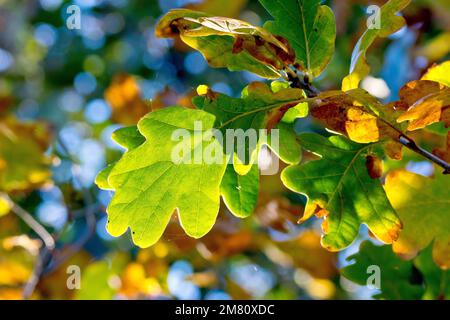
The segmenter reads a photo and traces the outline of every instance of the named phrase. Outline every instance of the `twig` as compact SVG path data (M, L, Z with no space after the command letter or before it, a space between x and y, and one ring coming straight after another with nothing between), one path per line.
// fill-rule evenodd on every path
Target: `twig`
M32 274L29 279L25 285L21 296L25 299L29 299L33 293L35 289L46 266L50 260L53 252L55 248L55 241L51 234L36 220L34 219L32 215L13 201L10 198L7 194L2 193L0 196L2 198L8 203L11 208L11 212L15 214L25 222L42 240L44 244L44 247L41 251L39 255L38 260L34 267Z
M399 138L399 143L400 143L411 150L421 155L431 161L442 167L444 170L443 174L450 174L450 166L448 163L431 153L418 146L412 139L402 134Z
M7 194L3 193L0 196L3 199L8 203L11 208L11 211L14 213L26 223L42 240L46 248L52 251L55 247L55 242L52 236L38 221L34 219L32 215L13 201L10 198Z
M320 91L311 84L308 77L305 76L303 79L298 76L295 72L290 69L287 69L291 71L292 72L288 72L288 76L290 81L291 81L291 86L295 88L299 88L304 90L308 98L313 98L317 96L320 92Z

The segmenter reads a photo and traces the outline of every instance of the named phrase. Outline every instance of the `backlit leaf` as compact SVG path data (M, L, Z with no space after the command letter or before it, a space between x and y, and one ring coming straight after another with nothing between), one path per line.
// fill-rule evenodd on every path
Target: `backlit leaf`
M405 170L397 170L389 173L386 179L386 183L385 187L388 198L397 212L403 224L404 229L400 233L399 239L394 242L393 247L394 251L410 259L434 241L433 248L433 259L442 269L450 269L450 195L448 191L450 187L450 177L436 172L434 178L429 178L409 172Z
M397 122L402 122L409 121L408 128L409 131L420 129L432 124L442 121L447 127L450 126L450 88L437 82L426 80L417 80L409 83L402 88L399 94L400 96L400 102L397 104L404 104L403 108L408 108L407 111L397 118Z
M155 29L158 37L180 37L183 42L202 53L210 66L219 68L226 67L231 71L239 71L246 70L266 78L279 78L280 74L278 70L282 70L288 65L294 62L294 53L285 40L274 36L264 29L253 26L243 21L222 17L215 17L206 13L183 9L175 9L166 14L160 21Z
M367 62L366 57L367 52L377 38L385 38L402 28L405 24L404 18L396 14L410 4L411 0L389 0L381 7L381 11L379 19L380 23L380 28L376 28L367 29L361 37L353 50L351 62L350 73L343 81L342 86L342 91L347 91L353 89L358 88L360 83L370 72L370 68Z
M242 218L248 217L254 211L258 199L259 185L259 170L257 165L253 165L252 169L245 175L238 174L234 169L232 165L228 165L221 185L221 193L225 203L232 213L236 216Z
M429 299L438 300L448 299L450 292L449 270L441 270L433 261L431 254L431 246L422 251L413 261L408 261L401 259L393 253L390 246L377 246L367 240L361 244L359 252L347 258L347 260L353 263L341 270L341 274L348 279L354 282L364 286L377 284L374 280L379 276L379 293L373 296L378 299Z
M199 108L216 116L215 127L221 130L224 134L225 139L227 138L226 131L229 129L242 130L247 133L249 129L255 129L259 143L260 134L260 130L268 129L270 134L270 129L274 129L282 119L287 110L296 106L304 100L303 91L298 89L287 88L274 92L266 84L258 82L254 82L244 90L241 98L234 98L208 90L204 95L194 98L194 104ZM300 151L292 126L282 124L278 127L280 137L279 150L275 150L283 161L290 163L294 163L299 161ZM256 160L258 145L246 143L244 155L238 154L240 162L245 165L241 168L237 166L237 161L235 161L235 169L242 175L247 173L250 169L252 163ZM273 147L269 140L268 147Z
M442 300L446 299L446 300L450 299L450 270L442 270L434 263L432 255L432 245L430 245L417 256L414 260L414 264L419 271L421 272L424 279L425 285L425 291L423 299L431 299L435 300L437 299Z
M443 63L432 67L427 71L427 72L422 78L422 80L428 80L438 82L449 87L450 87L450 81L449 77L450 71L450 61L447 61ZM449 37L450 37L450 33L447 33ZM450 40L447 40L448 43L450 43Z
M413 275L413 263L410 261L404 261L394 254L389 246L377 246L367 240L360 245L359 252L347 258L347 261L355 262L341 270L341 274L346 278L360 285L375 284L374 281L368 281L372 274L374 277L379 276L380 292L373 297L380 299L420 299L423 293L423 289L421 283L415 283L412 281Z
M296 61L299 69L311 77L318 77L328 64L334 52L334 45L336 34L336 25L333 12L328 6L320 5L321 0L259 0L262 4L275 20L265 24L264 27L274 34L279 35L287 39L294 49L296 54Z
M332 251L340 250L351 244L357 235L361 224L365 223L376 237L386 243L391 243L397 239L401 224L395 212L389 202L379 180L371 178L366 167L366 156L371 155L375 152L376 146L371 144L363 145L353 143L341 136L334 136L328 139L315 134L301 134L300 138L305 149L321 156L320 160L308 162L309 163L289 167L282 172L282 180L287 187L296 192L304 194L309 198L302 221L306 220L314 214L325 219L323 224L324 236L322 240L322 245Z
M107 229L112 236L119 236L131 227L133 240L138 246L147 247L155 243L161 236L169 221L174 210L178 209L181 224L188 235L197 238L206 234L213 226L219 207L220 185L226 166L226 160L219 142L213 138L208 142L204 137L205 132L213 128L215 117L201 110L192 110L179 107L172 107L153 112L142 118L138 124L139 131L147 140L137 148L128 150L112 169L107 178L107 185L116 192L107 209L109 217ZM195 162L196 150L207 150L207 148L213 150L220 159L220 164L207 164L202 156L201 161ZM186 130L191 135L187 141L173 141L172 135L176 129ZM172 156L175 146L186 147L189 152L174 162ZM202 124L202 130L195 128L195 122Z
M395 118L397 117L396 112L391 106L382 104L374 97L364 90L358 88L346 92L338 91L330 91L319 94L317 98L310 103L310 112L313 117L319 120L328 128L332 130L346 135L353 141L360 143L367 143L376 142L384 138L397 138L403 129L396 123Z

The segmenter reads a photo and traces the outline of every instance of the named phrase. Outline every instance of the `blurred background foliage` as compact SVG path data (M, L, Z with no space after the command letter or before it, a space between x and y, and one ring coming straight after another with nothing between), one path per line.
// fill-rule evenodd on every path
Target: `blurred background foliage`
M206 84L216 91L236 97L249 82L261 79L249 73L210 68L199 53L192 51L180 42L155 38L153 30L159 16L173 8L186 7L219 15L239 18L259 26L270 17L256 0L86 0L0 0L0 191L8 193L9 197L48 230L56 240L56 248L50 252L43 266L39 267L43 243L11 206L7 197L0 200L0 299L21 298L26 285L34 287L31 299L172 299L350 299L371 297L374 291L357 285L341 277L338 270L348 264L347 257L357 251L361 240L371 238L364 228L357 243L339 253L326 252L320 245L320 225L317 220L300 225L295 223L302 214L305 198L285 190L277 176L262 177L258 208L250 219L235 219L223 206L214 229L204 238L196 240L186 237L174 216L161 241L149 249L139 249L132 244L129 235L114 239L105 232L106 217L105 208L112 197L109 192L98 190L93 183L98 171L121 155L122 151L110 138L113 131L124 125L134 124L149 111L176 104L189 107L197 85ZM416 0L404 13L409 25L386 40L378 41L369 54L373 77L366 78L362 87L386 102L396 99L398 90L407 82L417 78L433 63L448 59L450 48L450 2L443 0ZM336 0L327 2L335 12L338 30L335 56L327 70L316 82L321 89L337 89L348 70L353 46L366 27L366 6L384 1L368 0ZM427 174L433 166L406 152L403 162L387 161L385 170L406 164L409 170ZM70 30L66 27L67 7L76 3L81 9L81 30ZM80 290L67 290L67 267L71 265L79 265L82 276ZM429 150L446 144L436 128L415 134L419 142L426 135ZM309 119L300 119L296 125L298 131L326 132ZM15 137L13 145L4 137L12 133Z

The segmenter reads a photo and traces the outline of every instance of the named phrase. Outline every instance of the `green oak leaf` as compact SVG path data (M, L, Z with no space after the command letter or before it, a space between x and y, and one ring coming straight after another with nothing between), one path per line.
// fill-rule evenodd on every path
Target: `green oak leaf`
M250 171L245 175L239 175L234 169L232 165L228 165L221 185L221 192L224 202L232 213L236 216L242 218L248 217L255 209L258 197L259 187L259 169L257 165L253 165Z
M141 134L136 126L131 126L118 129L112 135L112 140L129 151L133 150L145 142L145 137ZM110 164L105 168L101 171L100 171L95 180L98 187L104 190L113 190L108 181L108 178L116 162Z
M279 71L284 69L290 64L294 62L294 53L285 39L273 36L265 29L253 26L243 21L222 17L215 17L205 13L184 9L175 9L163 16L156 27L156 36L163 37L179 38L186 44L202 53L210 66L218 68L226 67L231 71L239 71L246 70L254 73L262 77L271 79L280 78L281 75Z
M276 20L265 23L264 27L274 34L279 35L287 39L294 49L296 56L296 62L299 66L299 69L311 77L317 77L325 69L332 57L334 52L334 44L336 36L336 25L333 11L328 6L320 5L321 0L260 0L261 3L274 18Z
M284 115L290 108L294 108L305 100L303 91L299 89L287 88L274 92L270 87L263 83L259 82L253 82L243 92L241 98L234 98L209 90L204 94L193 99L194 104L200 109L215 115L216 119L215 128L222 130L225 141L227 138L227 130L232 129L236 130L240 129L247 133L249 129L256 129L257 140L256 143L246 142L244 152L235 157L238 161L234 161L234 165L239 174L244 175L248 172L256 159L260 146L260 130L269 129L268 133L280 122ZM274 150L280 157L284 161L290 164L295 163L299 161L300 150L297 142L289 146L290 142L295 142L293 127L291 126L292 134L287 133L289 127L283 125L283 130L280 130L280 151ZM270 142L268 147L273 147ZM230 145L230 143L225 143L225 145ZM285 142L283 139L289 139Z
M342 90L347 91L353 89L358 88L360 83L370 72L370 67L367 62L366 57L367 52L377 38L385 38L399 30L405 25L405 21L403 17L397 15L397 13L409 5L412 0L390 0L381 7L379 22L380 22L380 28L372 28L366 30L357 43L353 51L351 61L350 74L344 78L342 85Z
M295 131L293 124L289 124L281 122L274 128L279 130L279 142L277 147L272 144L272 134L268 134L267 144L272 151L284 162L288 164L298 164L301 160L301 148L300 141Z
M417 284L412 281L414 276L413 261L404 261L394 254L389 246L378 246L368 241L364 241L360 246L359 252L347 258L347 261L355 261L351 265L344 267L341 271L342 276L360 285L367 286L370 275L376 276L375 272L379 271L380 281L380 293L373 296L378 299L412 299L416 300L422 297L424 290L419 280ZM374 266L380 267L378 269L370 269ZM373 284L371 281L369 284Z
M226 167L227 160L222 151L222 147L216 139L207 134L213 127L215 120L214 116L203 111L175 107L171 107L150 113L139 121L138 130L146 138L145 142L137 146L133 134L130 140L120 140L124 135L119 134L120 138L115 138L130 148L116 164L108 172L99 174L106 175L107 186L116 192L107 208L108 218L107 231L114 236L119 236L131 227L134 243L141 247L147 247L155 243L161 236L175 209L178 210L181 225L188 235L197 238L206 234L213 226L219 209L220 199L220 186ZM209 149L221 163L208 163L203 156L199 162L195 155ZM190 133L190 138L180 141L172 138L177 129ZM173 154L177 147L190 151L174 159ZM201 130L197 129L195 124L201 124ZM105 178L97 178L104 182Z
M320 217L326 216L323 227L325 233L322 239L322 245L329 250L334 251L340 250L351 244L357 235L361 224L365 223L377 238L386 243L391 243L398 238L398 234L401 228L401 224L397 215L388 200L379 180L370 177L366 165L366 157L378 151L376 144L357 144L341 136L333 136L328 139L316 134L301 134L300 139L303 148L321 156L321 159L303 164L288 167L282 173L281 178L284 184L291 190L304 194L309 198L302 221L306 220L314 214Z
M139 131L137 126L130 126L128 127L124 127L117 130L112 133L112 139L118 144L128 150L134 149L141 145L145 142L145 138Z

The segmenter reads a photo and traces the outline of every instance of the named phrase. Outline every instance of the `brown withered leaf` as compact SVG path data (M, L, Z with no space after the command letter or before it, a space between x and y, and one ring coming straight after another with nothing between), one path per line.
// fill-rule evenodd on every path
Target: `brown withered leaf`
M440 83L428 80L417 80L406 84L399 92L400 100L397 104L402 106L402 108L408 107L407 111L400 116L397 120L398 123L409 121L407 130L411 131L421 129L427 127L427 126L441 121L445 123L446 127L450 126L450 88Z
M354 89L346 92L338 91L330 91L322 93L314 100L310 103L310 112L312 116L320 121L328 128L336 132L346 135L353 141L360 143L372 143L388 137L397 138L402 129L397 126L394 119L397 111L392 105L382 105L378 100L363 89Z
M383 139L386 140L384 147L388 156L397 160L401 159L402 155L402 145L396 142L399 136L404 130L403 126L397 124L395 120L402 110L403 104L391 104L383 105L378 100L363 89L354 89L346 92L340 91L329 91L321 93L317 98L310 100L310 111L311 115L329 129L347 136L353 141L360 143L370 143L379 141Z
M141 91L134 77L128 74L119 74L114 77L112 82L105 91L104 94L106 100L110 105L112 109L112 120L118 123L126 125L134 125L146 114L151 111L151 107L145 103L141 95Z

